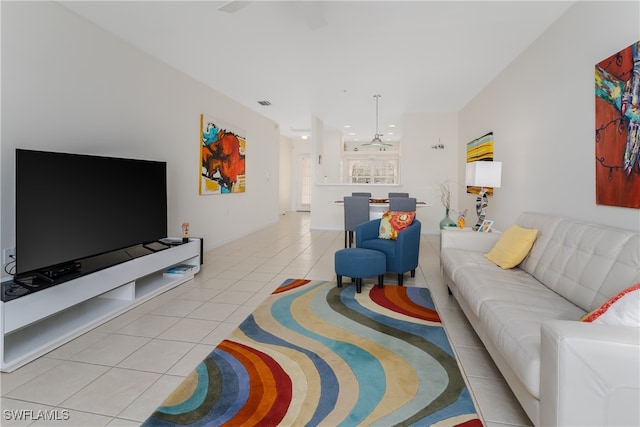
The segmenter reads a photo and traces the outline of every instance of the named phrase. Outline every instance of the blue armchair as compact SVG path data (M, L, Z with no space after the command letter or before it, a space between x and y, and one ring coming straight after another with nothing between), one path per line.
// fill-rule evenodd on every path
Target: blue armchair
M380 219L375 219L361 224L356 227L356 247L360 248L377 250L384 253L386 257L386 272L393 272L398 274L398 284L402 287L403 281L404 273L410 271L411 277L415 277L415 270L418 265L421 230L421 223L416 218L411 225L398 234L397 240L378 239L379 233Z

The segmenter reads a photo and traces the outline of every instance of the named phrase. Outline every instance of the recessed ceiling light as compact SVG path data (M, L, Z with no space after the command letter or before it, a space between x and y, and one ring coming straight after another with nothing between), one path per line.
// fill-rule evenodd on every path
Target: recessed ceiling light
M352 126L350 125L344 125L345 128L349 128Z
M396 127L396 125L394 124L390 124L389 127L392 128Z
M304 140L307 140L308 139L308 135L303 135L300 137Z

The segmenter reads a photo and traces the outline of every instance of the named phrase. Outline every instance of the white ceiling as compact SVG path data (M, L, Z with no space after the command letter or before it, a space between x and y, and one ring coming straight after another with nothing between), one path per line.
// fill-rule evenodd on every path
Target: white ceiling
M298 139L309 130L312 116L320 117L326 127L345 132L345 140L371 141L376 131L375 95L380 93L379 128L384 140L398 140L401 133L401 118L404 113L453 112L460 110L575 2L559 1L250 1L246 2L210 1L68 1L63 5L194 78L278 123L284 135ZM227 3L239 10L232 13L218 10ZM262 99L272 103L267 108L258 104ZM395 132L388 124L397 124Z

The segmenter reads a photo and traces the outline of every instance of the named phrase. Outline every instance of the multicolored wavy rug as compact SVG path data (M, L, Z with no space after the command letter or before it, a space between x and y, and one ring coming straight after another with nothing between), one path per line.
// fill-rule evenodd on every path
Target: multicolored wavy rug
M225 340L204 360L142 425L147 426L203 425L254 426L316 426L395 425L482 426L460 372L428 290L424 288L390 286L365 288L361 294L355 293L355 286L336 287L336 282L300 280L288 280L275 291Z

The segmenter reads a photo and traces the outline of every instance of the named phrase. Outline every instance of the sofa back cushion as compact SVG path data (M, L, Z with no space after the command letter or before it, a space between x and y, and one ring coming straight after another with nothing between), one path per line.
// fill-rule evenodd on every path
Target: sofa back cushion
M520 268L526 271L548 287L586 311L591 311L624 289L640 281L640 233L633 231L541 213L525 212L519 216L515 223L522 227L538 229L538 236L527 258L520 264Z

